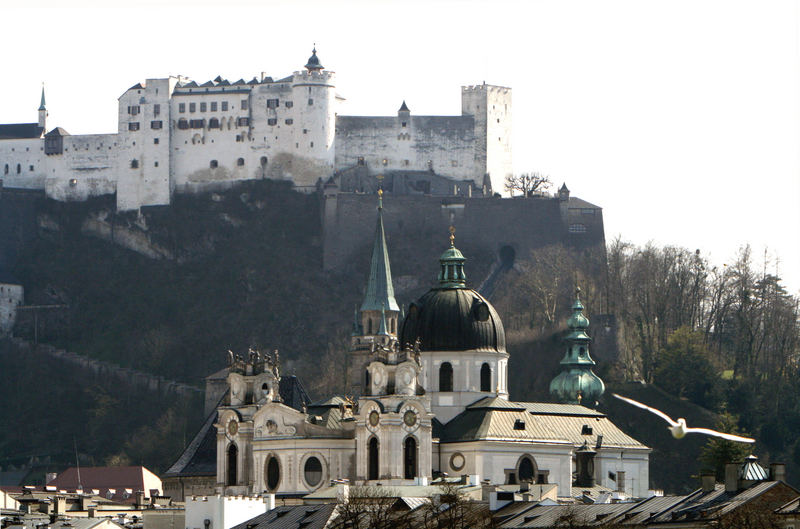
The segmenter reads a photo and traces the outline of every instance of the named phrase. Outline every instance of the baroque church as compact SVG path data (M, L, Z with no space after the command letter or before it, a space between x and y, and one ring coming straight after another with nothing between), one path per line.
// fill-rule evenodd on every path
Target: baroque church
M217 405L198 434L164 477L165 493L181 499L190 495L275 493L278 498L300 497L338 480L367 485L423 485L438 476L471 475L493 484L556 483L559 497L573 496L573 487L620 490L635 498L648 496L650 449L616 427L606 415L592 408L604 390L602 381L590 370L594 364L589 354L588 320L578 296L568 323L567 350L563 360L564 372L553 380L550 390L558 403L510 401L507 373L510 361L502 320L490 302L467 285L464 255L457 249L452 227L449 244L441 256L435 286L402 312L395 298L383 220L383 196L379 189L374 245L364 300L356 315L348 358L348 396L336 396L311 404L296 377L281 376L278 354L251 353L245 358L230 353L229 367L208 378L207 401Z

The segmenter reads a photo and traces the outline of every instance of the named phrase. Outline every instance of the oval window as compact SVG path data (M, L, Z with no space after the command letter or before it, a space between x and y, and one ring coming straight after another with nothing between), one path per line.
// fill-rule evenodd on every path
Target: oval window
M278 487L280 480L280 468L279 463L277 458L273 456L274 457L270 457L267 463L267 488L270 490L274 490Z
M304 468L304 476L308 486L315 487L322 481L322 466L320 460L316 457L311 457L307 458Z

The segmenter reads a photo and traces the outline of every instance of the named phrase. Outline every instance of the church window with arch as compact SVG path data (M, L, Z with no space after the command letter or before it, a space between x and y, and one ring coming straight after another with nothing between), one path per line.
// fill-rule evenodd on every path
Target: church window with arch
M491 368L488 363L483 363L481 367L480 374L480 391L485 392L491 391Z
M377 437L372 437L368 443L368 465L367 480L375 480L379 479L379 445Z
M403 462L404 470L404 479L414 479L417 475L417 444L416 439L412 436L410 436L405 439L404 444Z
M439 372L439 392L453 392L453 369L452 365L448 362L444 362L440 367Z
M229 486L233 486L237 484L237 474L238 452L237 446L233 443L231 443L228 448L227 453L227 459L226 484Z

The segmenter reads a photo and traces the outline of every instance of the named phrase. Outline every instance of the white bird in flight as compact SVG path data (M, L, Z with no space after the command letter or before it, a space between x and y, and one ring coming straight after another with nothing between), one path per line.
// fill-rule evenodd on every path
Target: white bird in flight
M721 432L704 428L688 428L684 418L680 418L676 421L661 411L629 398L613 393L613 396L632 405L649 411L667 421L670 425L669 429L675 439L682 439L688 433L699 433L719 437L731 441L747 443L755 443L754 439Z

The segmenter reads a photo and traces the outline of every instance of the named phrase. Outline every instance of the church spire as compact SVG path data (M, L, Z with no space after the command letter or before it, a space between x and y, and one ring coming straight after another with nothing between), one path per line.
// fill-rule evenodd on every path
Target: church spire
M40 106L38 109L38 126L42 128L42 129L46 129L46 119L48 114L46 109L45 96L44 85L42 85L42 89L41 96Z
M44 85L42 86L41 97L40 106L38 110L46 110L45 95Z
M361 306L361 311L400 311L394 295L392 279L384 228L383 217L382 189L378 189L378 218L375 233L369 277L364 300Z
M594 407L597 401L604 392L605 387L601 379L591 371L596 362L590 357L589 350L590 337L585 333L589 326L589 320L583 313L584 307L579 297L580 287L576 291L576 299L572 307L573 312L566 322L570 332L566 337L567 351L561 363L564 369L550 384L550 394L561 402L571 404L581 404L588 407Z

